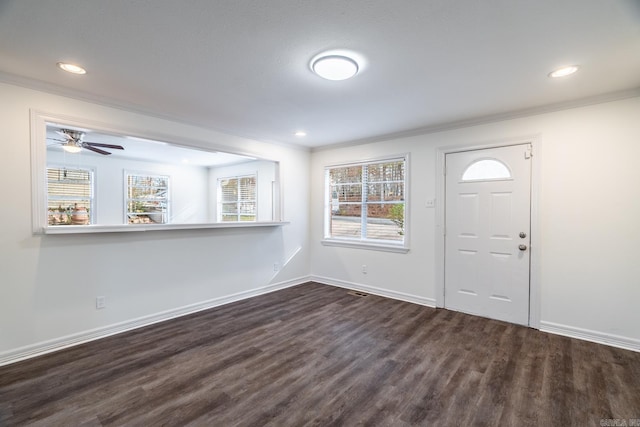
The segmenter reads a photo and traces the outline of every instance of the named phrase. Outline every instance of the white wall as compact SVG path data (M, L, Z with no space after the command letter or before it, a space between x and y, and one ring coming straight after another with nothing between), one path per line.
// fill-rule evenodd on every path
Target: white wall
M640 349L640 244L640 176L637 168L640 157L640 97L454 130L356 146L322 150L312 153L311 174L311 276L339 285L359 284L363 288L379 288L384 293L427 304L434 304L436 296L436 225L435 210L425 207L427 199L436 197L436 154L439 147L487 143L537 134L542 150L533 154L541 169L539 204L539 277L541 296L541 328ZM325 246L320 244L323 234L323 169L325 165L398 154L410 152L410 253L401 254ZM360 272L363 264L369 266L367 275Z
M198 307L302 281L310 274L336 284L362 284L394 296L429 304L435 300L435 210L425 207L426 201L436 195L436 153L438 147L482 143L537 134L543 146L533 159L542 165L539 202L541 315L543 329L625 344L640 350L640 261L640 204L637 165L640 153L640 97L473 127L357 146L312 152L230 136L208 130L6 84L0 84L0 113L3 131L0 141L4 162L0 177L4 183L2 200L11 202L0 210L0 363L130 324L138 320L162 318L185 307ZM45 236L31 234L30 109L138 130L138 135L148 132L210 143L212 149L235 151L280 161L280 177L283 185L284 219L291 224L276 228L190 230ZM404 254L322 246L323 166L329 164L396 154L410 152L410 253ZM107 309L95 310L95 296L106 295ZM368 275L361 274L361 264L368 265ZM274 262L283 266L279 272L272 271Z
M6 84L0 84L0 115L3 131L0 140L3 162L0 179L4 182L2 200L9 204L0 210L0 363L91 335L114 330L137 319L162 317L185 307L200 306L294 283L304 279L309 273L308 244L308 177L309 153L303 150L230 136L204 129ZM283 216L290 224L279 227L240 229L211 229L69 235L33 235L31 222L30 125L30 109L136 130L135 134L166 135L175 140L200 141L222 151L238 151L258 157L279 160L284 196ZM97 295L106 296L107 309L95 310L95 299ZM273 265L276 261L282 268L274 273Z
M170 223L203 223L208 221L209 200L211 196L208 179L208 168L197 166L174 165L96 155L68 154L64 152L47 150L47 165L78 167L87 167L94 170L95 188L95 200L94 223L104 225L124 224L125 198L125 190L124 175L125 171L156 175L170 176Z

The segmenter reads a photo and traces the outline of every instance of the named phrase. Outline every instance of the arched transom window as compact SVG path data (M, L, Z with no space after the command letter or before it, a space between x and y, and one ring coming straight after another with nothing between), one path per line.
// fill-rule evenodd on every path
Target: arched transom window
M494 159L482 159L473 162L467 167L462 175L461 181L465 182L468 181L478 181L501 180L507 180L512 178L509 168L501 161Z

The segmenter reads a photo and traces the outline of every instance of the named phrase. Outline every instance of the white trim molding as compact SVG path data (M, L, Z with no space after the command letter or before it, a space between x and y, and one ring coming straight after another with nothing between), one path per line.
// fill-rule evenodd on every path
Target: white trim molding
M640 96L640 88L632 88L583 98L575 100L566 101L553 104L494 114L481 116L474 118L448 122L443 122L407 130L335 143L311 147L311 152L316 152L330 150L398 139L437 133L510 120L534 116L583 107L632 98Z
M407 302L435 308L436 307L436 303L435 299L423 297L419 296L371 286L353 282L320 276L311 275L309 280L317 283L353 290Z
M541 331L564 336L620 348L640 352L640 340L632 338L585 329L546 321L540 321L540 329Z
M284 225L283 216L284 209L283 192L283 184L280 178L280 161L268 155L258 154L224 145L213 144L203 140L186 138L182 135L171 135L128 126L106 124L95 120L52 113L30 109L30 146L32 202L32 234L60 234L117 232L214 228L235 228L264 227ZM272 204L275 215L271 221L237 222L222 225L215 223L151 224L155 227L133 227L129 224L121 224L111 225L93 224L85 226L61 226L49 227L47 213L47 185L46 178L47 156L46 131L48 122L83 129L90 129L108 134L132 137L145 140L160 141L183 148L208 151L217 151L235 154L275 163L276 171L274 194L280 197Z
M410 162L411 155L409 151L401 154L382 156L345 162L328 164L324 166L324 173L325 179L324 183L323 232L323 238L320 243L325 246L344 247L349 248L381 251L399 253L408 253L410 250L410 234L409 230L411 205L411 198L406 196L410 194L410 175L411 171ZM330 220L332 216L330 209L331 199L329 172L332 169L343 167L360 166L400 160L404 161L404 168L403 189L405 196L402 202L404 205L404 230L402 242L387 240L381 240L366 238L353 238L335 237L331 236L331 231ZM363 197L366 195L363 183ZM364 231L365 225L363 221L362 227ZM365 204L364 198L361 204Z
M436 308L436 300L434 299L332 278L311 275L292 279L253 289L184 306L122 322L69 335L41 342L0 353L0 366L11 364L110 336L191 314L238 301L265 294L310 282L353 290L434 308ZM541 331L611 346L634 351L640 352L640 340L544 321L540 321L540 327Z
M57 351L74 346L154 324L245 299L269 293L302 284L310 281L310 277L297 278L257 288L196 303L125 321L37 343L0 353L0 366L6 365Z
M408 253L411 249L405 246L389 244L384 244L376 242L369 243L369 241L357 241L342 239L332 238L324 238L320 243L325 246L343 247L370 250L399 253Z

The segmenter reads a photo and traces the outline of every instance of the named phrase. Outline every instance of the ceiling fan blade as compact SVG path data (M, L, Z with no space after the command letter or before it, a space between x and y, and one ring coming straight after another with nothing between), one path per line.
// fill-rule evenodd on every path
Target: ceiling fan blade
M119 145L108 144L89 142L84 142L83 145L91 146L96 147L101 147L115 149L119 149L124 150L124 147L123 147Z
M65 139L66 140L51 138L47 138L47 140L61 142L65 142L65 143L69 140Z
M83 144L83 148L103 155L109 155L112 153L96 148L89 145Z

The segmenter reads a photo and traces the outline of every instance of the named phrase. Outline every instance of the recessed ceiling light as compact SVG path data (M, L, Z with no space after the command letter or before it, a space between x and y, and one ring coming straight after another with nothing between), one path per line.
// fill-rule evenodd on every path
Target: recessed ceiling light
M298 131L293 134L297 137L304 137L308 134L306 132L302 131Z
M580 68L576 65L572 65L572 66L563 67L553 71L548 75L549 77L554 78L564 77L570 75L574 73Z
M353 59L349 57L341 55L327 55L314 58L311 64L311 69L318 75L323 78L336 81L348 79L356 75L359 69L358 63Z
M77 65L68 63L58 62L57 65L59 68L70 73L77 74L81 75L86 74L86 70L83 68Z

